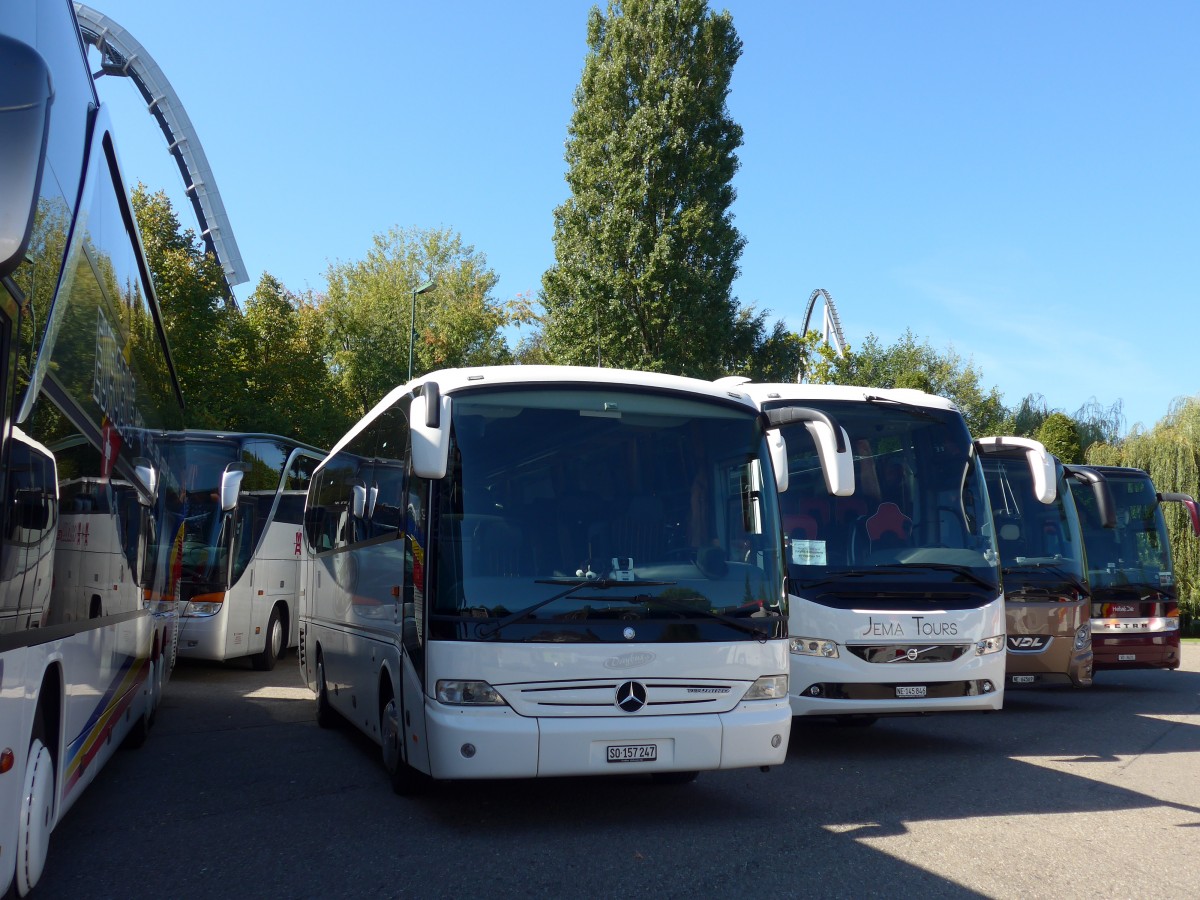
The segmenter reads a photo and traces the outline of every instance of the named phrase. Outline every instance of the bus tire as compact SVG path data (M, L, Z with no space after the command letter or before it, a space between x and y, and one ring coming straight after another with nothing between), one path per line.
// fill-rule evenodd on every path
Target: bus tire
M37 724L29 748L20 805L16 853L16 876L14 880L18 896L25 896L35 887L43 871L48 853L49 839L53 824L53 807L55 791L55 767L52 754L43 742L41 723L42 710L37 711Z
M252 661L254 668L261 671L269 671L273 669L278 658L282 655L284 640L284 624L280 615L279 606L273 608L268 622L264 648L262 652L253 656Z
M411 766L403 759L401 747L402 733L400 722L399 705L389 691L385 696L381 706L380 719L380 734L384 767L387 772L394 792L402 796L413 796L423 792L428 788L429 778Z
M651 774L651 778L655 783L665 785L680 785L692 783L698 778L698 771L675 771L673 772L656 772Z
M337 714L329 702L325 676L325 672L322 653L318 650L316 666L317 695L316 706L316 720L319 727L327 729L335 727L337 723L336 718Z

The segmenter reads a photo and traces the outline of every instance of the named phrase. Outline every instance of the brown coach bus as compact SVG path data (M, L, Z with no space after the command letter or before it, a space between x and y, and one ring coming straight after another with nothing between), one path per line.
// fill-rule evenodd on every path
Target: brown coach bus
M1051 505L1038 502L1022 450L994 447L981 440L982 462L992 509L1001 564L1006 606L1006 680L1008 685L1067 684L1084 687L1092 683L1091 592L1087 575L1088 567L1075 496L1087 493L1102 523L1113 523L1112 502L1102 475L1085 466L1069 471L1055 459L1057 490Z

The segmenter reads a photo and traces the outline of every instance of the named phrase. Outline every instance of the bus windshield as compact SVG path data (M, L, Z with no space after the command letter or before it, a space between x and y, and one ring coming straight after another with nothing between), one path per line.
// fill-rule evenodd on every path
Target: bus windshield
M1154 485L1147 473L1136 470L1105 469L1116 509L1116 528L1104 528L1095 499L1088 490L1075 491L1075 500L1079 508L1087 550L1088 576L1094 588L1124 587L1166 589L1173 587L1173 573L1167 528Z
M171 467L182 474L183 489L182 504L183 530L181 563L186 595L199 586L208 591L230 586L241 576L259 543L272 514L285 475L290 489L278 500L299 506L318 457L297 457L290 471L286 471L294 442L265 435L184 432L168 436L167 443ZM231 515L220 509L220 492L223 473L236 464L244 470L237 511ZM294 471L303 464L305 472ZM299 520L298 509L293 518Z
M454 396L450 471L438 488L432 637L521 641L721 641L782 637L786 610L775 484L766 449L762 419L751 409L651 393L608 389L516 389Z
M1032 474L1023 454L1009 455L987 455L982 462L991 503L998 549L1004 576L1017 575L1024 588L1060 589L1066 586L1079 589L1085 582L1083 546L1078 513L1062 472L1058 466L1056 498L1050 505L1039 503L1034 491ZM1006 580L1009 600L1040 599L1035 592L1015 590ZM1089 488L1076 493L1091 493Z
M927 589L938 593L928 601L944 606L946 590L993 593L998 589L997 555L993 541L990 510L979 461L962 417L952 410L879 400L863 402L822 399L806 400L804 404L830 413L848 434L854 458L856 492L847 497L831 496L825 487L815 445L802 424L784 427L789 463L789 488L782 496L782 524L788 539L788 573L795 593L806 588L809 599L835 605L855 602L852 595L860 584L863 591L878 592L880 577L895 582L899 575L905 604ZM833 582L838 591L820 591ZM790 401L776 401L768 406L785 406Z

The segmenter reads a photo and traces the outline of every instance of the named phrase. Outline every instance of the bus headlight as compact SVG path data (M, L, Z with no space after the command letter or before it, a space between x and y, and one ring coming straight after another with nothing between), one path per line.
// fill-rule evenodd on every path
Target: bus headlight
M198 594L188 601L184 609L183 616L202 617L211 616L219 612L223 605L224 594L217 593L211 594Z
M1006 640L1005 635L998 635L981 640L976 643L976 652L977 656L987 655L999 652L1005 649L1005 644Z
M1074 651L1081 651L1087 648L1090 643L1091 637L1091 632L1090 621L1086 622L1077 629L1074 639Z
M436 687L436 697L439 702L450 705L507 705L499 693L488 683L484 681L448 680L437 680Z
M788 675L776 675L774 676L764 676L757 679L744 696L742 700L765 700L786 698L788 693Z
M823 638L801 637L792 637L790 641L790 652L793 654L835 659L839 657L838 643Z
M1177 617L1171 616L1166 617L1151 619L1151 631L1174 631L1179 629L1179 621Z

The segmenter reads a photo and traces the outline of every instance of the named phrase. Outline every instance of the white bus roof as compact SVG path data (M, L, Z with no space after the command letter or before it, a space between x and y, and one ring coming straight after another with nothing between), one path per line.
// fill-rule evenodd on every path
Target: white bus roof
M759 409L746 390L746 385L720 383L676 375L610 368L544 365L508 365L443 369L430 372L392 390L339 440L326 456L326 461L344 447L382 411L392 406L399 398L419 389L425 383L436 382L439 392L444 395L497 385L519 386L529 388L577 385L581 387L648 388L690 395L696 399L745 405L751 412Z
M749 394L756 402L763 403L778 399L793 401L832 400L866 402L871 396L915 406L959 412L956 404L945 398L910 388L898 388L890 389L837 385L787 383L767 384L753 383L731 384L732 379L718 381L719 386L739 388Z

